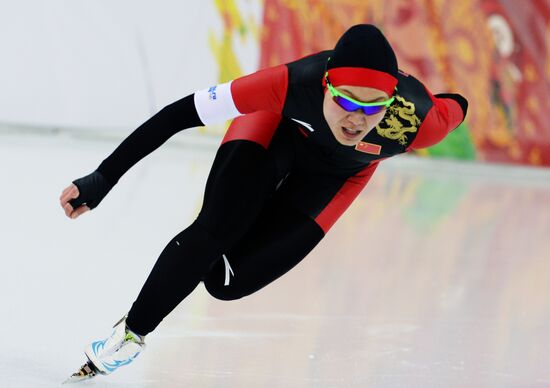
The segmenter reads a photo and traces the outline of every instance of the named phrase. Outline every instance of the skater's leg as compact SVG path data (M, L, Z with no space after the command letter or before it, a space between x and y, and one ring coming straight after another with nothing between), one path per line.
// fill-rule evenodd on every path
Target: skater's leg
M277 168L273 149L249 140L235 140L224 143L219 149L207 182L203 207L196 221L188 228L173 238L163 251L128 314L127 324L135 332L141 335L145 335L154 330L159 323L195 288L214 262L226 252L246 233L260 213L267 198L274 192L278 177ZM258 125L264 124L256 130L263 130L267 126L277 126L272 117L261 117L254 123Z
M314 220L289 206L273 206L263 213L249 233L225 255L225 259L218 260L204 280L205 287L212 296L222 300L232 300L241 298L257 291L286 273L301 261L318 243L324 236L324 232Z
M128 314L127 325L136 333L143 336L154 330L161 321L167 315L188 295L193 291L200 281L201 277L215 259L221 255L222 250L215 239L198 223L194 223L174 237L163 250L153 268Z
M318 177L309 175L295 176L288 179L274 198L264 210L247 235L226 254L225 260L218 260L204 279L205 286L211 295L221 300L233 300L252 294L280 277L300 262L319 242L365 186L376 169L376 165L373 165L348 178L330 176Z

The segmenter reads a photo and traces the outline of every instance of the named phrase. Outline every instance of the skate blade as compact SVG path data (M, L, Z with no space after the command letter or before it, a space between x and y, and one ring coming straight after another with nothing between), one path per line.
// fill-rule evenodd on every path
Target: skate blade
M97 374L93 365L89 360L87 363L83 365L80 369L63 382L62 384L75 383L87 380L94 378Z

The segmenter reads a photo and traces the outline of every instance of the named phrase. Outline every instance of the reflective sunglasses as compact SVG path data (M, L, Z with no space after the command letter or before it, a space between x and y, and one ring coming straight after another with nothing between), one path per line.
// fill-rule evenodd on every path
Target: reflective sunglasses
M334 101L343 109L348 112L353 112L361 109L365 115L373 115L378 113L390 106L394 100L396 96L393 96L387 100L376 102L367 103L356 100L340 92L330 84L328 76L328 71L325 75L325 80L328 88L332 96Z

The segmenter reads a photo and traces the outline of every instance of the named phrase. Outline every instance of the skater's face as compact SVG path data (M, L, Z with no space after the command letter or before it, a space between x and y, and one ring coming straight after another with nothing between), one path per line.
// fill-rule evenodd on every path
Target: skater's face
M339 143L348 146L355 146L381 121L385 114L387 108L382 108L378 113L366 115L363 110L359 109L350 113L344 109L334 101L333 95L327 90L325 93L323 105L323 114L333 134ZM343 85L336 87L337 91L356 100L367 103L384 101L390 98L384 91L368 87L350 86Z

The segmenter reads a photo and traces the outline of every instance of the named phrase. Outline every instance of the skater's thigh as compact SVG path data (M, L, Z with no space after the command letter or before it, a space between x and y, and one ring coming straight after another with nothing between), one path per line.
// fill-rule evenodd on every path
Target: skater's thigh
M242 240L226 253L224 258L217 261L204 280L205 287L214 297L224 300L233 300L252 294L283 275L299 263L321 240L324 236L324 232L312 218L285 204L279 203L275 205L270 204L262 213L255 224Z
M376 169L376 165L372 165L351 176L291 173L257 219L250 231L234 246L226 252L225 259L218 259L204 280L207 290L216 298L227 300L237 299L251 294L277 279L299 263L320 241L353 201L365 186Z
M243 116L233 121L217 153L207 181L202 209L199 214L197 221L224 246L231 246L243 236L258 216L267 199L274 193L277 185L284 173L280 171L281 159L290 159L287 155L283 140L274 140L280 138L277 133L280 129L280 116L267 112L258 112L250 115Z
M352 174L336 173L301 171L289 175L277 194L293 207L312 218L323 230L326 234L344 213L368 183L379 163L374 163L356 171Z

